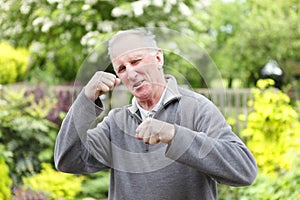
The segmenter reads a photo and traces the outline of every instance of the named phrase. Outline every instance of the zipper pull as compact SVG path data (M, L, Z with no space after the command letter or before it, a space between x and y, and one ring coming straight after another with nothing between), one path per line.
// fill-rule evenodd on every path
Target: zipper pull
M147 118L153 118L154 114L155 116L155 111L149 111L147 114ZM146 143L145 141L145 152L148 152L149 150L149 143Z

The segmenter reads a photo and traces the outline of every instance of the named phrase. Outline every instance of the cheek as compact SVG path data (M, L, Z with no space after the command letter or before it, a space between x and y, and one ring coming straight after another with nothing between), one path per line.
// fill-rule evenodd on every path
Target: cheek
M116 74L121 81L122 81L122 83L125 78L125 73L119 74L121 73L116 73Z
M126 86L128 84L128 80L126 75L125 74L123 75L118 75L118 76L123 84Z

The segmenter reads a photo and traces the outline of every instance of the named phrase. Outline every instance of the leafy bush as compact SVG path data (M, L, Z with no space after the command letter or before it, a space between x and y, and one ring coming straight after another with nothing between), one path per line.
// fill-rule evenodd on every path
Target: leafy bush
M299 189L300 187L300 157L298 157L297 160L294 160L294 163L291 169L281 174L277 177L272 176L260 172L252 186L246 187L231 187L223 185L219 186L219 199L222 200L254 200L252 199L259 200L291 200L300 199L300 193Z
M77 196L81 199L85 197L90 197L98 199L101 198L106 198L108 197L108 193L110 180L110 175L109 171L100 171L100 172L92 174L86 175L85 179L82 185L82 192Z
M274 175L276 176L283 171L290 169L292 165L292 161L295 154L294 152L299 152L300 144L300 124L298 120L298 115L297 113L290 104L290 98L280 90L273 88L274 81L269 79L267 80L259 80L257 84L259 89L253 89L254 100L249 102L249 104L253 110L249 115L248 118L247 128L242 131L242 136L246 137L247 141L247 145L253 153L259 167L261 171L270 175Z
M13 199L16 200L43 200L47 199L47 195L45 193L41 192L36 192L34 191L30 188L24 188L23 186L19 186L14 190L13 195Z
M273 88L274 81L270 80L259 80L257 84L258 88L253 90L254 99L249 103L252 108L252 112L248 116L247 128L242 131L242 135L245 137L247 145L253 153L259 167L259 173L253 185L248 187L231 187L223 185L219 185L219 200L250 200L254 199L265 200L279 200L283 199L288 200L300 199L300 156L299 152L300 144L299 137L300 131L299 119L297 113L290 104L290 100L288 96L279 90Z
M47 117L48 120L52 122L53 122L59 126L61 125L62 119L64 119L64 118L72 103L73 98L72 93L72 91L68 90L64 91L57 91L56 94L57 103L55 105L51 110Z
M28 65L29 61L29 53L27 50L23 49L15 49L8 44L4 43L0 43L0 84L4 84L13 83L17 81L19 81L23 79L27 70Z
M24 185L27 188L32 188L34 191L46 193L48 195L49 199L57 199L74 200L76 194L80 192L81 190L81 184L83 180L83 177L64 173L54 170L50 164L43 163L41 173L35 175L31 177L27 177L23 179Z
M2 148L1 148L0 149L0 175L1 179L0 184L0 200L7 200L11 199L11 191L12 181L9 176L9 168L5 161L5 160ZM1 146L0 144L0 148Z
M13 153L12 161L8 163L10 168L12 177L15 183L19 182L21 176L27 176L39 171L41 162L53 162L53 149L56 135L58 130L58 126L46 119L51 109L55 104L55 101L46 96L38 97L30 92L25 95L25 91L12 92L4 90L3 93L3 99L0 99L0 143L4 144L6 150L7 150Z

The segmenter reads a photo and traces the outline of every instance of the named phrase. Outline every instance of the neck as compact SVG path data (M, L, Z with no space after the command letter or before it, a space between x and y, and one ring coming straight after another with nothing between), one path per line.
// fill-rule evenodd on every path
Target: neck
M148 98L146 99L137 99L137 101L142 108L149 111L150 110L152 110L159 101L163 93L165 87L164 86L160 86L157 91Z

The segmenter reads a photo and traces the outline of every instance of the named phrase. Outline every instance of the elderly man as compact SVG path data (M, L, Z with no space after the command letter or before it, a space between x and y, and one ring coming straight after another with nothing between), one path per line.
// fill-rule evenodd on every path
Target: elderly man
M95 73L73 104L63 123L57 138L55 149L55 164L58 170L70 173L91 173L110 168L111 175L109 193L109 199L173 199L210 199L217 199L217 182L234 186L241 186L250 185L256 177L257 169L256 163L251 153L244 144L234 133L214 104L201 95L178 86L174 77L164 74L163 69L164 60L162 50L157 47L154 35L142 29L120 31L109 40L108 50L113 67L118 77L113 74L101 71ZM106 117L94 128L89 127L103 110L99 96L113 90L121 81L133 95L132 104L119 108L112 109Z

